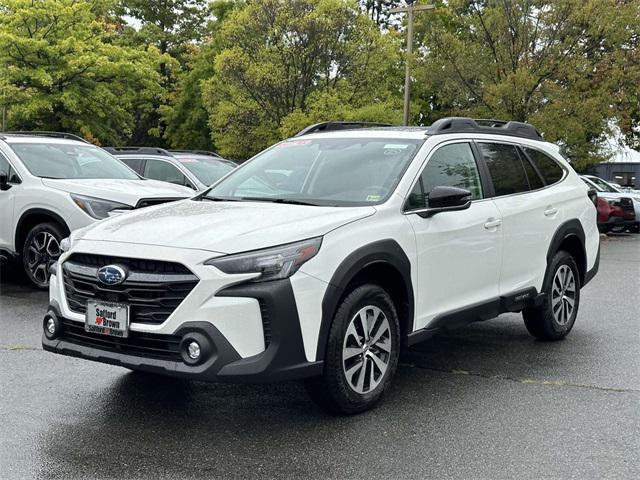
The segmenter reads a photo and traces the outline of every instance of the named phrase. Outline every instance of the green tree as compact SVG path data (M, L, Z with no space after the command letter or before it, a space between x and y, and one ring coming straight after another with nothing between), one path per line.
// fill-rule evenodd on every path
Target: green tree
M137 120L135 129L130 140L131 145L156 145L165 146L166 126L162 120L162 114L175 95L174 90L182 73L188 69L188 65L207 31L210 12L208 0L164 0L160 1L138 0L119 0L116 11L119 16L133 19L132 24L124 24L122 41L129 45L145 46L154 45L163 56L157 67L160 75L160 85L163 90L162 95L156 97L151 104L140 103L136 106L135 113Z
M208 40L202 44L193 46L193 52L189 55L184 72L178 78L176 87L168 97L168 104L160 107L163 122L166 126L164 134L165 139L172 148L193 149L215 149L209 124L209 116L203 103L202 92L202 86L204 81L211 78L215 75L214 64L215 58L221 49L220 41L217 33L232 10L242 5L241 1L225 0L219 0L209 5L212 17L208 24L207 33Z
M271 143L316 120L336 120L352 118L361 112L371 120L378 120L378 114L384 113L384 118L400 119L399 78L401 59L395 36L382 34L354 0L293 0L285 2L277 0L248 1L247 6L232 13L218 33L224 48L215 58L216 75L205 83L204 102L210 114L210 122L217 147L222 154L235 158L247 158Z
M12 100L8 106L7 129L36 129L72 131L99 143L118 143L128 136L134 127L135 119L131 112L135 100L147 102L158 94L156 66L161 56L154 48L129 48L117 44L118 28L108 13L111 5L108 1L85 2L70 0L1 0L0 10L0 93L7 93Z
M439 7L434 14L421 16L416 19L423 41L421 65L416 71L422 102L420 117L425 123L444 115L459 115L528 121L537 126L549 140L563 144L568 155L579 168L602 159L599 144L611 133L612 122L618 120L627 134L632 122L623 103L628 102L630 90L638 90L637 63L633 79L628 77L622 93L621 77L630 72L631 46L639 31L639 2L620 0L452 0L438 3Z

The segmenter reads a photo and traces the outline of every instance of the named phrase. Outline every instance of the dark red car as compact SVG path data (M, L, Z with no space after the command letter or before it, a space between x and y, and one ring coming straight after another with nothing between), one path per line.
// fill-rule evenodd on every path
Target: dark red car
M608 199L598 196L597 201L597 221L600 232L607 233L617 226L626 224L627 222L635 220L635 212L631 198Z

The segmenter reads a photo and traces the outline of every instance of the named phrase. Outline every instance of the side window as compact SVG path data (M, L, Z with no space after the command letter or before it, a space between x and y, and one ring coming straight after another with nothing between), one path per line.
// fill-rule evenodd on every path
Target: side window
M8 161L2 153L0 153L0 172L7 174L8 183L17 184L21 183L20 178L15 171Z
M538 150L528 148L524 148L524 150L529 157L536 166L544 179L547 185L550 185L557 182L562 179L564 173L563 169L556 161L546 154Z
M137 173L141 175L143 174L144 163L144 159L140 158L135 158L121 157L119 159Z
M479 172L470 145L466 143L456 143L440 147L430 158L409 196L406 208L410 210L428 207L428 194L435 186L452 186L466 189L470 191L473 199L480 199L483 195Z
M185 185L189 182L184 175L174 166L167 162L161 160L147 159L146 162L144 177L162 181L181 185Z
M478 145L485 159L493 183L496 196L500 196L529 191L530 189L526 173L515 146L506 144L500 144L479 142Z

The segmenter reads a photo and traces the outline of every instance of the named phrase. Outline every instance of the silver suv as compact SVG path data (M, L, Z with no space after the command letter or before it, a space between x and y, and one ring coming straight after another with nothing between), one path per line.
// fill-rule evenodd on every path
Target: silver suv
M223 158L212 152L200 150L177 150L169 151L161 148L149 147L106 147L105 150L118 158L143 177L175 184L182 185L197 191L203 190L216 182L237 166L234 162Z

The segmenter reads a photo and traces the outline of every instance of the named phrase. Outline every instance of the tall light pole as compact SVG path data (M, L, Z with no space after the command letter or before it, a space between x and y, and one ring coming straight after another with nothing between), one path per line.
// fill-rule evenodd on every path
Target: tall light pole
M412 56L413 44L413 30L414 12L433 10L436 5L420 5L413 4L402 7L393 8L388 11L391 13L407 13L407 44L405 64L405 75L404 98L404 118L403 123L406 127L409 123L410 97L410 64Z

